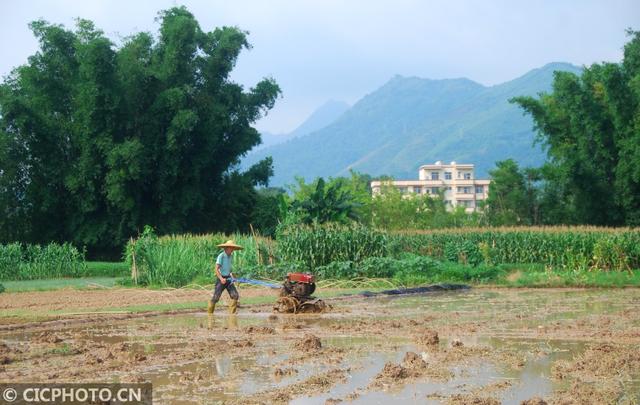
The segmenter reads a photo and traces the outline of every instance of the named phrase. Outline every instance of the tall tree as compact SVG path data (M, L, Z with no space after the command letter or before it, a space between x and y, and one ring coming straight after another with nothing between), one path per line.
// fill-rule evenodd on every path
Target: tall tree
M529 169L521 170L513 159L496 162L496 168L489 173L492 180L485 206L485 210L488 221L493 225L530 225L534 223L537 215L537 190L534 184L538 178L537 170Z
M129 36L119 48L89 21L79 20L74 31L40 20L29 25L41 46L25 65L16 68L0 88L0 238L31 241L68 240L100 250L116 247L148 223L162 232L233 230L246 228L257 197L253 186L267 183L272 173L271 159L266 159L242 174L236 170L239 159L260 142L260 134L250 125L272 108L281 90L273 79L264 79L248 91L228 78L241 51L249 47L247 33L233 27L217 28L211 32L203 31L191 13L185 7L176 7L159 13L160 32L157 39L145 32Z
M581 76L563 72L556 72L551 94L542 94L539 98L519 97L514 99L527 113L532 115L540 140L547 149L554 188L562 191L557 203L563 203L567 218L577 222L604 225L640 225L640 32L628 31L631 39L625 46L623 62L595 64L585 69Z
M275 237L276 235L277 226L285 219L289 209L288 196L285 190L281 188L263 188L258 191L256 206L252 213L251 223L260 234Z

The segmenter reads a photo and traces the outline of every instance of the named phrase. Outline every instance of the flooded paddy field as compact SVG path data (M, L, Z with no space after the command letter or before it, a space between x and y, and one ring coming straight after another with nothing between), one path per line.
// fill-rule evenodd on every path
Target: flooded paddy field
M220 403L366 404L407 403L460 404L595 404L640 404L640 290L482 289L471 290L385 297L351 297L328 300L334 308L328 313L295 315L273 314L269 305L243 307L237 316L228 316L223 305L212 318L203 312L170 314L124 319L94 317L87 319L4 327L0 332L0 380L19 382L153 382L154 402L178 404Z

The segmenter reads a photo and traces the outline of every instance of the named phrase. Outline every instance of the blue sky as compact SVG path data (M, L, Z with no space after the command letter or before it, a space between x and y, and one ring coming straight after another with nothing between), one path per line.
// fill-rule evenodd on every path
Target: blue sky
M578 65L621 60L626 28L640 29L640 0L595 1L591 0L486 1L350 0L189 1L145 0L3 0L0 4L0 75L7 75L12 67L22 64L38 47L27 26L28 22L40 18L72 27L75 16L90 19L117 43L118 38L139 31L156 32L158 26L154 19L158 10L185 4L207 32L220 25L233 25L249 31L253 49L242 54L232 77L240 83L249 87L265 76L273 76L283 89L283 95L269 115L256 124L259 129L274 132L287 132L295 128L317 107L330 99L342 100L351 104L374 90L396 74L436 79L466 77L486 85L497 84L517 77L532 69L554 61L569 62Z

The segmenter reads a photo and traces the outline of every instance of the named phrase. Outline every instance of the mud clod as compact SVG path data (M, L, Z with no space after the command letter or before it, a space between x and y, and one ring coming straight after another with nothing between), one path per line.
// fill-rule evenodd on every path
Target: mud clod
M274 377L278 378L282 378L284 377L293 375L298 373L298 370L294 368L276 368L273 373Z
M14 357L13 355L14 351L8 346L4 343L0 342L0 365L5 365L10 363L14 361Z
M266 326L249 326L244 329L246 333L253 334L275 334L275 332L274 328Z
M231 343L232 346L236 348L249 348L254 346L254 344L251 340L245 339L241 340L236 340Z
M460 347L464 346L463 342L457 339L455 339L451 341L451 347Z
M322 348L321 340L316 336L308 333L304 335L302 340L298 341L295 345L295 349L306 350L318 350Z
M135 353L133 357L133 360L137 362L143 361L147 359L146 355L145 355L141 353Z
M386 363L382 371L378 375L378 377L386 379L397 380L407 378L409 374L407 369L403 366L392 363Z
M439 337L437 332L433 330L427 329L421 334L416 339L419 344L430 346L434 346L439 344Z
M426 363L422 358L422 357L414 352L407 352L404 357L403 359L403 363L406 367L415 369L418 368L422 368L426 367Z

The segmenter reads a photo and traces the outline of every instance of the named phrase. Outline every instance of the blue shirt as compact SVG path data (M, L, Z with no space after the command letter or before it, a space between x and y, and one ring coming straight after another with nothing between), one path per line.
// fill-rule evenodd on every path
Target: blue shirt
M232 270L232 256L228 256L223 250L218 256L216 262L217 265L220 265L220 272L223 277L229 277Z

